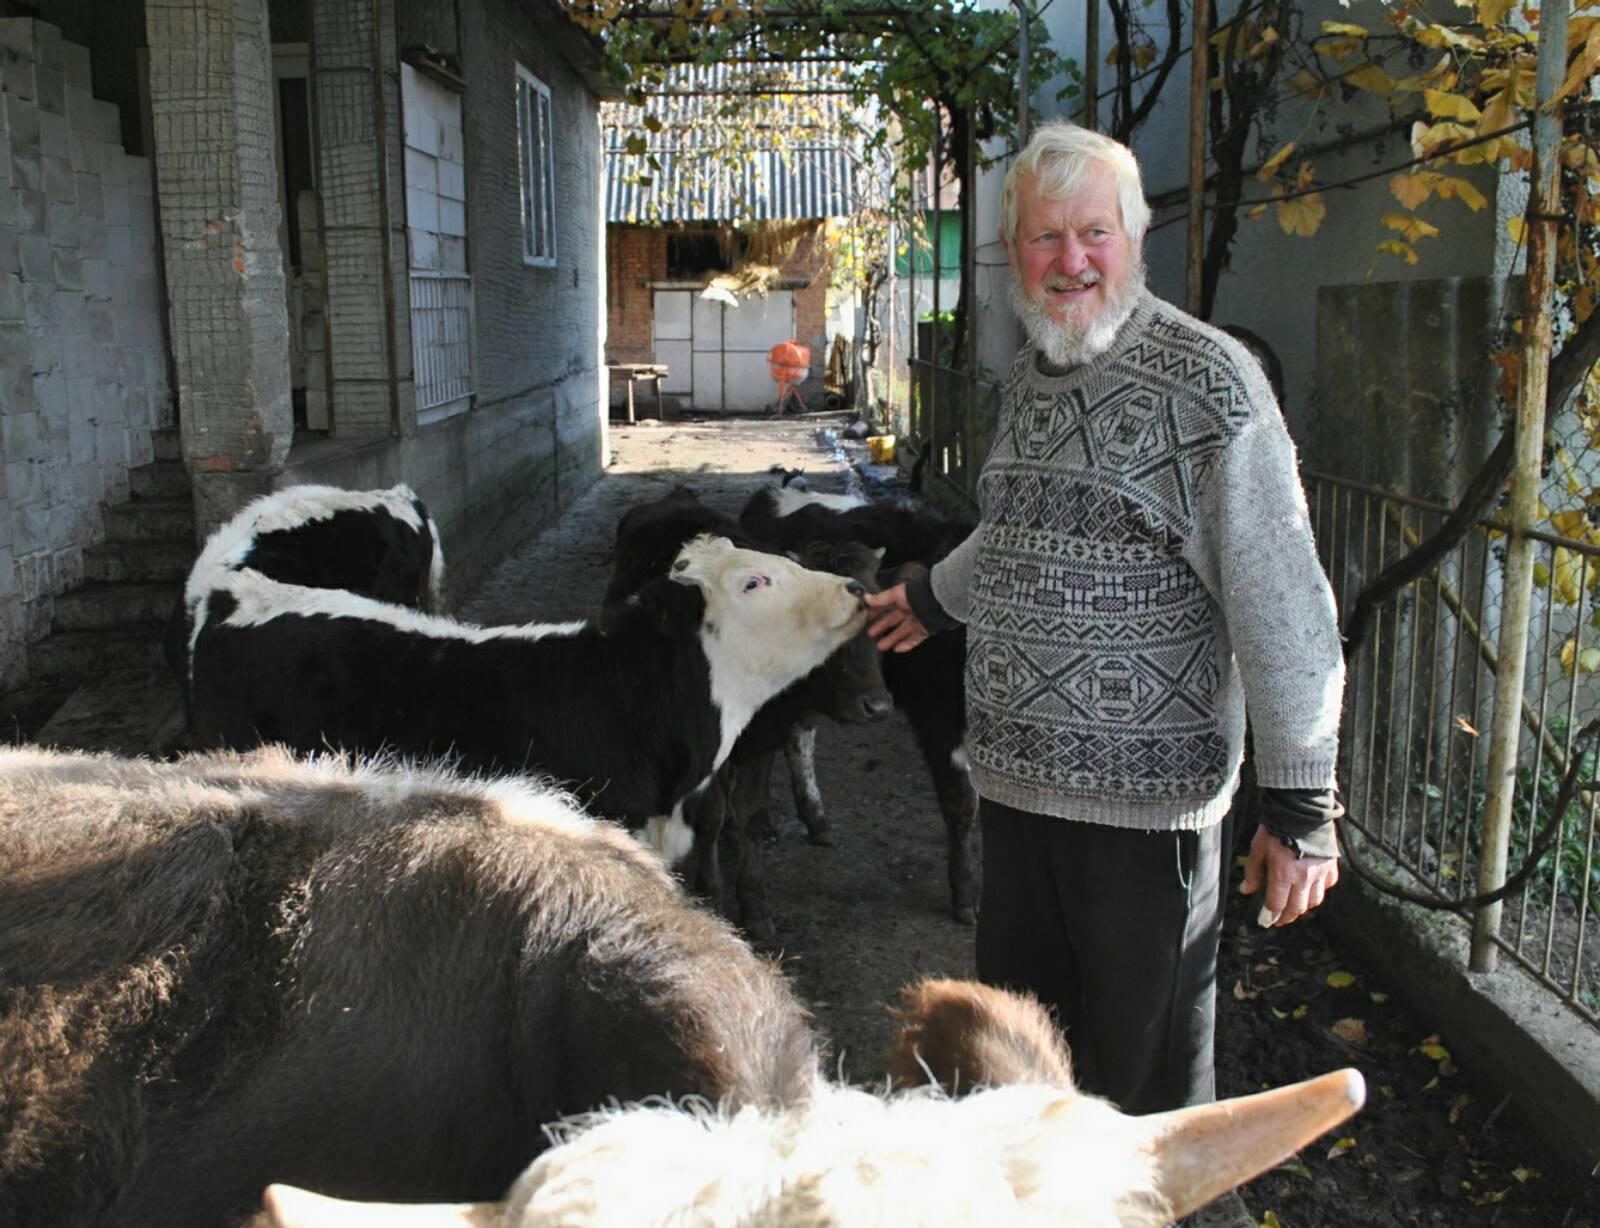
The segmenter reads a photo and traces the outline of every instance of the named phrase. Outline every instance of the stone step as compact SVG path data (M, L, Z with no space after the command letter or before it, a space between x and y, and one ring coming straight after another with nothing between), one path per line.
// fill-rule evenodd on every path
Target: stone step
M59 632L105 630L164 621L174 609L182 591L182 583L176 580L154 581L90 582L55 597L52 630Z
M160 462L174 461L182 463L181 434L178 428L161 428L151 431L155 461Z
M194 539L194 508L189 500L136 500L106 508L104 515L107 539L112 542L163 539L192 543Z
M197 554L197 547L190 541L153 539L106 542L87 547L84 552L84 571L87 580L108 582L162 580L185 580Z
M76 688L41 728L33 740L42 745L71 749L104 750L127 756L161 757L182 746L185 736L180 683L165 666L117 670Z
M131 668L165 668L161 640L163 624L155 622L112 631L81 631L53 633L29 648L29 674L37 680L58 680L94 681L105 675Z
M159 461L154 463L135 467L129 470L130 493L136 501L189 501L191 494L191 485L188 473L181 462Z

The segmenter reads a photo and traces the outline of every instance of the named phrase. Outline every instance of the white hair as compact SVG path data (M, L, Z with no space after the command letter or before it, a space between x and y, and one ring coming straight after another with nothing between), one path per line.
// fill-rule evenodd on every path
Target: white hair
M1139 166L1130 148L1102 134L1058 118L1041 124L1010 168L1004 181L1001 204L1001 233L1010 244L1016 237L1019 210L1018 201L1019 185L1024 177L1032 177L1037 195L1045 199L1060 200L1074 193L1093 166L1105 166L1114 176L1123 226L1137 252L1148 228L1151 211L1144 194Z

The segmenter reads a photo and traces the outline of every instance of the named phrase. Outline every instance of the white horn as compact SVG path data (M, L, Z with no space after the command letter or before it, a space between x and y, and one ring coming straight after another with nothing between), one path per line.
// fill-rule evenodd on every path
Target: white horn
M1365 1101L1365 1082L1358 1070L1347 1068L1324 1076L1253 1095L1136 1118L1136 1125L1147 1128L1144 1147L1156 1160L1156 1183L1176 1220L1274 1166L1352 1115Z
M289 1185L275 1184L267 1187L262 1200L269 1228L494 1228L503 1210L502 1203L450 1204L407 1204L349 1201L320 1195Z

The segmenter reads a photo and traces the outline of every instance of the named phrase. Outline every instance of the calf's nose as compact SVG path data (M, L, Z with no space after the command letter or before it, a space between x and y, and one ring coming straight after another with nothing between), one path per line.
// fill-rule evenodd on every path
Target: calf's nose
M861 702L861 710L864 718L873 721L882 719L893 713L894 703L892 698L889 694L863 696Z

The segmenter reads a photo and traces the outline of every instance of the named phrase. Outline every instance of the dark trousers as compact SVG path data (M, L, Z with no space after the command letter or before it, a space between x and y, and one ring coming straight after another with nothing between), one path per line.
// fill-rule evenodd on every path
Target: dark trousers
M983 982L1030 991L1053 1009L1067 1036L1078 1085L1134 1115L1214 1100L1215 979L1221 924L1222 833L1219 825L1197 832L1144 832L1037 815L981 799L983 886L976 945L977 973Z

